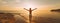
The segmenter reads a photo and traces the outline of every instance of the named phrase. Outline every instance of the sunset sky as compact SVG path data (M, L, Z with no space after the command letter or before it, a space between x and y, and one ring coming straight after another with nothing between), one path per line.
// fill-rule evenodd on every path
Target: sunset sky
M47 9L52 8L50 9L54 8L52 9L56 8L60 8L60 0L0 0L0 9L3 9L1 10L6 9L15 9L24 8L28 8L30 5L31 9L32 7L35 8L45 9L43 8Z

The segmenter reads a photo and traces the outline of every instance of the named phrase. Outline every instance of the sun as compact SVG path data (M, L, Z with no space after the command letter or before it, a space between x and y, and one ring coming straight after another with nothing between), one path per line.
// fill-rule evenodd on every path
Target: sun
M36 6L32 4L26 4L25 3L24 8L28 9L31 8L33 9L37 7Z

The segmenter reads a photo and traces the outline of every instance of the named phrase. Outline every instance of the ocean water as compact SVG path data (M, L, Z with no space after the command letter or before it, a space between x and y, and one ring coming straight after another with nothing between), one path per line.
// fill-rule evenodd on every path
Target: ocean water
M39 15L39 13L35 16L33 16L33 18L32 22L35 23L60 23L60 12L56 12L46 11L42 11L41 13L41 10Z
M31 23L60 23L60 12L53 12L45 10L41 10L39 11L33 11L32 18L32 19ZM29 14L27 14L23 13L22 15L22 12L20 16L19 13L17 13L15 14L14 12L14 16L16 20L15 23L29 23ZM27 16L28 16L28 17L27 18Z

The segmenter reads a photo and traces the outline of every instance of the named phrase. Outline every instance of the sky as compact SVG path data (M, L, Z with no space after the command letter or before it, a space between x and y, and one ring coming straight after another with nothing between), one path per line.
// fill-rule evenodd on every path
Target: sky
M14 9L25 8L30 5L35 8L43 8L41 9L46 8L60 8L60 0L0 0L0 9Z

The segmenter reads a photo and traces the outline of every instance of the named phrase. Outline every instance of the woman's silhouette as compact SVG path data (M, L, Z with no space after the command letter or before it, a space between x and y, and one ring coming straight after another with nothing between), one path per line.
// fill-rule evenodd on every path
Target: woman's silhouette
M24 9L28 11L29 11L29 19L30 23L31 23L32 15L32 11L35 11L33 10L38 9L36 8L32 10L30 7L29 10L25 8Z

